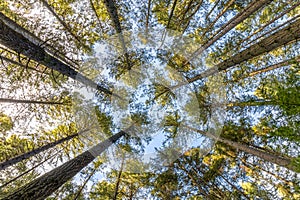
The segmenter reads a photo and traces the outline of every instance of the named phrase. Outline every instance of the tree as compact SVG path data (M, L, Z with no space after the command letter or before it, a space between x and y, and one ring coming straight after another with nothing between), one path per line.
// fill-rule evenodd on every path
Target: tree
M51 143L49 143L43 146L25 153L16 157L10 159L5 161L5 162L0 163L0 170L2 170L12 165L21 161L29 158L38 154L51 148L64 142L72 139L89 130L83 130L85 131L78 132L76 133L63 138Z
M57 71L64 75L80 82L86 85L101 91L105 94L112 95L112 92L109 90L89 79L80 73L76 72L76 71L65 64L61 62L57 59L46 53L44 49L39 46L35 45L22 35L13 30L9 27L2 21L0 23L1 30L0 34L1 38L0 44L1 43L18 53L24 54L26 56L42 64L47 67Z
M299 31L299 26L300 22L299 20L294 22L294 23L262 40L241 52L235 55L231 58L222 62L198 75L195 76L187 80L190 83L200 79L210 76L217 72L222 71L248 60L277 48L292 41L293 41L297 40L300 36Z
M191 129L189 130L195 131L215 140L226 144L235 148L243 151L247 153L252 154L265 160L266 161L271 162L290 169L293 170L298 171L297 167L295 166L294 165L291 158L282 157L275 155L270 154L269 152L265 152L261 150L257 149L241 143L233 141L231 141L225 138L219 137L211 133L195 129L191 127L186 126L186 128Z
M114 135L102 142L98 144L92 148L60 166L38 178L2 199L41 199L45 198L50 195L63 184L74 176L87 165L94 160L95 156L100 154L104 151L112 144L113 144L120 138L126 134L124 131L120 131L120 132Z
M64 105L67 103L62 102L58 102L44 101L28 100L12 99L4 98L0 98L0 103L17 103L32 104L39 104L54 105Z
M210 38L210 39L206 44L202 46L193 53L192 58L196 55L198 55L202 53L203 51L209 47L215 42L228 32L237 25L243 21L253 13L255 12L266 5L271 1L269 0L265 0L261 1L255 1L251 3L238 14L227 23L225 24L215 33L213 38Z

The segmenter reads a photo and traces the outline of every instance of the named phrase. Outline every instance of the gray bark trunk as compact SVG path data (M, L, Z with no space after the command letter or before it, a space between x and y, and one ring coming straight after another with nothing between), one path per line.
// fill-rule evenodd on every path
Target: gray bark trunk
M260 158L264 160L278 165L289 169L295 171L295 169L291 164L291 159L289 158L282 157L275 155L271 154L271 153L260 150L244 144L226 139L210 133L208 132L202 131L188 126L182 125L186 128L201 134L215 140L219 142L221 142L244 152L247 153L251 154Z
M251 3L234 17L227 23L220 28L216 33L214 37L209 40L208 42L201 47L195 51L189 60L191 60L196 56L200 54L206 49L216 42L219 39L232 29L237 25L242 22L246 19L252 14L258 10L262 8L266 5L272 1L273 0L255 0L257 1Z
M300 56L297 57L280 62L263 68L258 70L253 71L247 74L228 82L236 82L242 79L243 79L255 76L259 74L265 73L266 72L271 71L278 68L287 66L294 63L299 63L300 61Z
M66 141L70 140L82 133L88 131L86 130L79 132L68 136L56 141L43 146L28 152L18 156L10 159L4 162L0 163L0 170L3 170L12 165L22 161L38 154L55 146L59 144L61 144Z
M14 99L4 98L0 98L0 103L12 103L29 104L35 104L52 105L66 105L69 103L59 102L44 101L28 100L24 100Z
M62 149L58 151L41 162L34 166L28 170L24 172L10 180L6 182L2 185L1 184L0 189L4 188L5 187L18 179L27 174L30 172L43 164L53 158L59 153L62 152L63 149Z
M67 65L63 63L57 59L46 53L43 48L31 42L21 34L15 31L8 26L0 19L0 43L18 53L22 54L35 61L42 64L47 67L54 70L59 72L64 75L68 77L78 81L86 85L96 89L108 95L112 95L111 91L99 85L90 79L86 77L82 74L76 71Z
M118 174L116 184L114 193L113 200L117 200L117 198L119 191L119 187L121 180L121 178L123 171L124 162L125 158L123 154L122 156L122 160L119 173Z
M241 52L224 61L209 69L200 74L195 76L192 78L188 79L189 84L190 83L198 80L212 75L220 71L226 70L229 68L260 55L268 52L288 43L296 40L300 38L300 20L298 20L281 30L273 34L257 43L253 45Z
M251 37L260 32L265 28L271 24L285 15L295 8L300 5L300 2L299 2L288 9L281 13L277 16L271 20L266 24L256 30L250 35L244 39L240 42L239 43L238 48L244 45L241 44L243 43L251 38Z
M81 44L84 48L89 49L90 49L89 47L84 44L83 43L78 36L73 33L71 29L57 14L54 9L50 6L46 0L40 0L43 4L52 14L61 24L71 36Z
M41 45L46 46L48 47L44 47L45 51L54 57L55 57L62 61L63 62L68 64L69 65L79 65L76 63L71 59L66 56L61 54L59 50L46 44L46 42L42 40L29 31L24 28L20 26L14 21L9 18L2 13L0 13L0 20L2 21L8 26L12 29L19 33L28 39L28 40L36 45ZM71 66L75 68L77 67L73 66ZM71 62L72 64L69 63Z
M124 135L127 134L123 131L121 131L102 142L69 161L36 179L17 190L11 194L3 198L2 200L40 200L44 199L50 195L55 191L62 185L73 177L80 171L90 163L94 160L95 156L100 154Z
M224 9L220 12L214 20L214 21L210 23L208 27L204 28L206 29L204 33L200 36L203 37L207 34L205 33L208 33L210 30L211 32L211 30L216 23L225 13L229 8L235 1L236 0L230 0L227 5L225 5Z
M125 56L127 67L128 70L132 69L131 68L129 57L127 49L125 42L125 40L122 31L121 25L118 14L117 8L114 2L114 0L105 0L104 2L105 4L111 19L112 19L114 27L118 35L121 45L123 52Z

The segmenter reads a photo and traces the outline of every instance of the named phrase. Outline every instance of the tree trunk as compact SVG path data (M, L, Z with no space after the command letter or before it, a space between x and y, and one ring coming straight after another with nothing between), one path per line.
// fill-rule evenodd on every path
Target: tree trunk
M256 44L253 45L241 52L224 61L209 69L200 74L195 76L192 78L188 79L188 82L191 83L198 80L212 75L221 71L229 69L229 68L260 55L268 52L288 43L296 40L300 38L300 20L298 20L281 30L277 32L262 40ZM173 86L176 87L178 86Z
M170 25L171 19L173 16L173 14L175 10L177 2L177 0L174 0L171 10L170 15L169 15L166 27L166 29L168 29ZM162 33L161 45L161 47L164 43L167 32L167 30L164 30L163 35Z
M124 162L125 158L123 154L122 156L122 160L119 173L118 172L117 180L114 193L113 200L117 200L117 198L119 191L119 187L121 180L121 178L123 170Z
M206 196L207 196L207 194L205 190L203 190L203 186L202 184L204 183L198 183L201 181L197 180L200 178L190 173L186 168L186 167L179 162L177 163L179 168L185 172L191 180L193 185L196 186L201 193L202 194Z
M53 147L59 144L61 144L66 141L70 140L87 131L89 130L83 130L85 131L78 132L72 135L70 135L54 142L50 143L47 144L43 146L28 152L18 156L10 159L1 163L0 164L0 170L3 170L12 165L22 161L36 155Z
M15 181L21 177L27 174L36 168L40 166L51 159L55 157L58 153L62 152L63 149L59 150L52 155L47 158L41 162L31 168L15 177L10 180L6 182L2 185L1 184L0 189L4 188L6 186Z
M216 7L220 1L221 0L216 0L214 3L214 5L210 11L208 13L205 18L206 22L208 20L210 15Z
M168 29L170 25L171 21L172 18L176 7L177 1L178 0L174 0L171 10L168 20L166 28Z
M35 104L52 105L66 105L69 103L59 102L44 101L28 100L24 100L14 99L4 98L0 98L0 103L12 103L29 104Z
M33 67L31 67L27 65L21 64L23 63L18 62L6 57L0 55L0 59L10 63L21 67L27 69L35 71L39 73L43 73L48 75L50 75L44 72L40 71L37 69Z
M261 38L265 37L265 36L270 34L275 31L278 30L287 25L293 23L293 21L297 20L298 19L300 15L296 15L296 16L279 25L275 27L260 35L254 39L250 41L243 45L243 46L247 46L251 44L256 42L257 41Z
M266 24L256 30L250 35L244 39L240 42L238 43L238 47L236 48L238 48L242 47L242 43L243 43L251 38L251 37L260 32L265 28L271 24L285 15L295 8L300 5L300 2L299 2L278 15L279 16L277 16L271 20Z
M265 100L261 101L254 101L236 102L228 102L226 105L226 107L248 107L265 106L284 106L282 105L291 106L300 106L299 104L297 104L282 102L274 100ZM213 104L212 106L214 106Z
M44 199L50 195L55 191L62 185L68 181L91 162L94 160L95 156L100 154L113 144L120 138L126 134L124 131L120 131L120 132L114 135L81 154L71 160L56 168L36 179L17 190L11 194L1 200L40 200Z
M246 19L252 14L258 10L262 8L266 5L272 1L273 0L257 0L251 3L234 17L228 22L224 25L216 32L214 37L213 37L201 47L196 50L192 55L190 59L188 59L188 61L192 60L194 58L198 55L202 53L202 52L213 44L220 38L223 36L237 25L242 22Z
M217 171L217 174L226 182L235 190L247 199L250 200L250 199L243 191L238 188L232 183L224 177L221 173L222 172Z
M67 65L50 55L46 53L43 48L31 42L21 34L15 31L8 26L2 21L0 19L0 43L16 52L24 55L31 59L36 61L53 70L57 71L66 76L98 90L108 95L112 95L111 91L96 83L82 74L76 71Z
M94 0L89 0L90 2L91 7L97 19L99 27L100 27L103 32L103 27L101 22L100 19L99 14L98 14L94 4L93 1Z
M194 16L198 11L202 5L203 1L204 0L200 0L198 3L197 1L198 5L196 8L189 16L185 17L186 13L187 13L189 8L187 8L185 13L182 17L182 19L180 23L181 26L183 26L186 21L187 21L187 22L182 31L181 33L182 37L183 35L187 29L190 23L190 22ZM191 0L190 3L191 5L193 2L193 0Z
M266 169L264 169L264 167L257 165L254 166L254 164L248 162L248 164L245 160L244 162L242 158L241 161L241 162L247 167L254 171L259 175L256 171L260 170L262 171L261 174L266 173L270 175L271 176L272 176L278 180L282 181L287 185L291 184L292 182L274 173L269 171Z
M77 200L79 197L82 191L88 182L92 177L95 173L96 172L96 168L94 168L90 174L86 179L83 184L80 188L79 190L76 194L76 195L73 200Z
M29 31L24 28L20 26L14 21L9 18L2 13L0 13L0 20L2 21L8 26L12 29L19 33L25 37L31 42L39 46L39 45L48 46L43 48L47 51L46 52L62 61L63 62L67 63L68 65L72 65L73 68L79 68L74 66L74 65L78 65L78 64L68 57L62 54L61 54L59 50L51 46L46 44L46 42L42 40ZM72 64L69 63L71 62Z
M204 37L205 36L207 32L211 31L211 30L215 24L225 13L229 8L235 1L236 0L230 0L226 6L224 8L217 16L214 20L214 21L210 23L208 27L204 28L206 29L205 32L201 34L201 37Z
M105 4L111 19L112 19L114 27L118 35L121 45L123 52L125 56L127 67L128 70L132 69L130 64L128 52L126 46L124 37L122 31L121 24L119 18L118 13L114 0L105 0L104 2Z
M186 127L186 128L201 134L215 140L219 142L221 142L244 152L247 153L251 154L260 158L264 160L281 166L294 171L298 171L297 170L294 166L291 165L291 159L278 156L252 147L241 143L239 142L232 141L207 132L203 131L184 125L182 126Z
M240 80L243 79L255 76L259 74L266 72L282 67L287 66L294 63L299 63L300 61L300 56L297 57L280 62L263 68L258 70L253 71L247 74L228 82L235 82Z
M151 0L148 0L147 9L146 19L145 26L145 31L146 39L148 39L149 24L150 13L151 7Z
M48 3L46 0L40 0L42 3L52 14L61 24L67 32L85 48L87 49L91 49L83 43L79 38L78 36L73 33L71 29L64 21L64 20L61 19L54 10Z
M211 108L217 108L224 107L222 108L228 107L226 108L237 107L241 107L239 108L248 107L265 106L300 106L300 104L296 104L283 102L274 100L268 100L264 99L266 100L256 101L250 101L232 102L220 103L206 104L200 105L200 107Z

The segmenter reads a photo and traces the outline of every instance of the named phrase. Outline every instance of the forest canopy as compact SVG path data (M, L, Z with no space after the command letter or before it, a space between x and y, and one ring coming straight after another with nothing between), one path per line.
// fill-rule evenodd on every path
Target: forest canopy
M300 199L300 29L300 0L98 0L0 0L0 200L34 200L38 199L59 200L177 199L280 199L285 200Z

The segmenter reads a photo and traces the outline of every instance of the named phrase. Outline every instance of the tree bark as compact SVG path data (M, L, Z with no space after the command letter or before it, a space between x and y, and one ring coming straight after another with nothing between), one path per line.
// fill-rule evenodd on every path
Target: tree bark
M256 42L267 35L268 35L277 30L281 30L280 29L288 24L294 23L292 22L294 21L300 17L300 14L299 14L285 22L275 27L260 35L254 39L250 41L243 45L244 46L246 46L251 45L251 44Z
M260 150L244 144L226 139L210 133L208 132L203 131L184 125L182 126L186 128L201 134L215 140L219 142L221 142L244 152L247 153L251 154L260 158L264 160L278 165L284 167L293 171L297 171L297 169L291 165L291 160L290 158L282 157L275 155L271 154L271 153Z
M8 26L0 19L0 43L18 53L22 54L35 61L42 64L47 67L53 70L57 71L66 76L70 78L78 81L86 85L96 89L108 95L112 95L111 91L96 83L82 74L76 71L69 66L63 63L59 60L48 54L47 54L43 48L31 42L21 34L15 31Z
M207 34L206 33L210 31L215 24L225 13L229 8L235 1L236 0L230 0L223 10L220 12L214 20L214 21L210 23L208 27L204 28L206 29L204 33L202 33L201 37L203 37Z
M121 178L123 170L124 162L125 158L123 154L122 156L122 160L119 173L118 174L116 184L114 193L113 200L117 200L117 198L119 191L119 187L121 180Z
M214 3L214 5L210 11L208 13L205 18L205 20L208 20L210 15L216 7L218 4L220 0L216 0Z
M60 150L59 150L55 153L44 160L31 168L15 177L10 180L6 182L2 185L1 184L0 189L3 188L11 183L15 181L21 177L27 174L36 168L40 166L51 159L55 157L58 153L62 152L63 149L62 149Z
M127 67L128 71L129 70L131 69L130 60L129 62L129 57L127 49L125 42L125 40L122 31L121 25L118 14L117 8L115 4L114 0L105 0L104 2L105 4L111 19L112 19L114 27L118 35L121 45L123 52L125 56Z
M79 198L82 191L88 182L92 177L95 173L96 172L96 168L94 168L90 174L85 180L83 184L80 188L79 190L76 194L76 195L73 200L77 200Z
M196 56L200 54L206 49L216 42L219 39L232 29L237 25L242 22L246 19L252 14L258 10L262 8L266 5L272 1L273 0L257 0L251 3L234 17L228 22L224 25L216 32L214 37L213 37L207 42L193 53L191 57L188 61L192 60Z
M3 198L2 200L40 200L44 199L50 195L55 191L62 185L73 177L80 171L90 163L94 160L95 156L100 154L113 144L120 138L126 134L124 131L120 131L120 132L114 135L81 154L71 160L56 168L36 179L17 190L11 194Z
M94 0L89 0L90 2L91 7L97 19L99 27L100 27L103 32L103 27L101 22L100 19L99 14L98 14L94 4L93 1Z
M24 28L20 26L14 21L9 18L2 13L0 13L0 20L1 20L8 26L12 29L19 33L28 39L28 40L36 45L41 46L39 45L47 46L43 48L46 50L47 54L48 53L54 57L69 65L72 65L73 68L79 68L74 66L79 64L73 61L73 60L66 56L61 54L59 50L51 46L46 44L46 42L42 40L29 31ZM71 62L72 64L69 63Z
M148 39L148 35L149 25L150 12L151 8L151 0L148 0L147 9L146 19L145 26L145 31L146 39Z
M176 7L177 1L178 0L174 0L171 10L168 20L166 28L169 28L170 24L172 18Z
M224 61L209 69L198 75L197 75L192 78L188 79L188 82L191 83L198 80L212 75L221 71L229 69L229 68L260 55L268 52L288 43L296 40L300 38L300 20L298 20L281 30L273 34L257 43L253 45L241 52Z
M254 101L236 102L228 102L226 105L226 107L248 107L265 106L296 106L300 106L299 104L297 104L282 102L274 100L266 100L266 99L262 101ZM214 106L214 105L215 104L211 105Z
M68 31L71 36L81 44L84 48L89 49L91 49L83 43L78 36L73 33L71 29L57 14L54 10L48 3L46 0L40 0L45 7L50 11L55 18L59 21L66 31Z
M1 163L0 164L0 170L3 170L12 165L22 161L36 155L53 147L59 144L61 144L66 141L70 140L87 131L89 130L83 130L85 131L78 132L51 143L49 143L43 146L28 152L18 156L10 159Z
M39 73L42 73L47 74L44 72L40 71L37 69L33 67L31 67L27 65L21 64L23 63L18 62L6 57L0 55L0 59L1 61L5 60L5 61L15 65L19 66L23 68L28 69L35 71Z
M28 100L11 99L7 98L0 98L0 103L12 103L29 104L35 104L52 105L66 105L69 103L60 102L44 101Z
M295 8L300 5L300 2L296 4L286 10L271 20L266 24L256 30L250 35L244 39L240 42L239 43L238 47L241 47L243 43L251 38L251 37L260 32L265 28L271 24L285 15ZM251 43L250 41L248 44Z
M299 63L300 61L300 56L297 56L297 57L280 62L263 68L258 70L253 71L247 74L237 78L234 80L232 80L232 82L235 82L240 80L243 79L255 76L262 73L266 72L282 67L287 66L294 63Z

